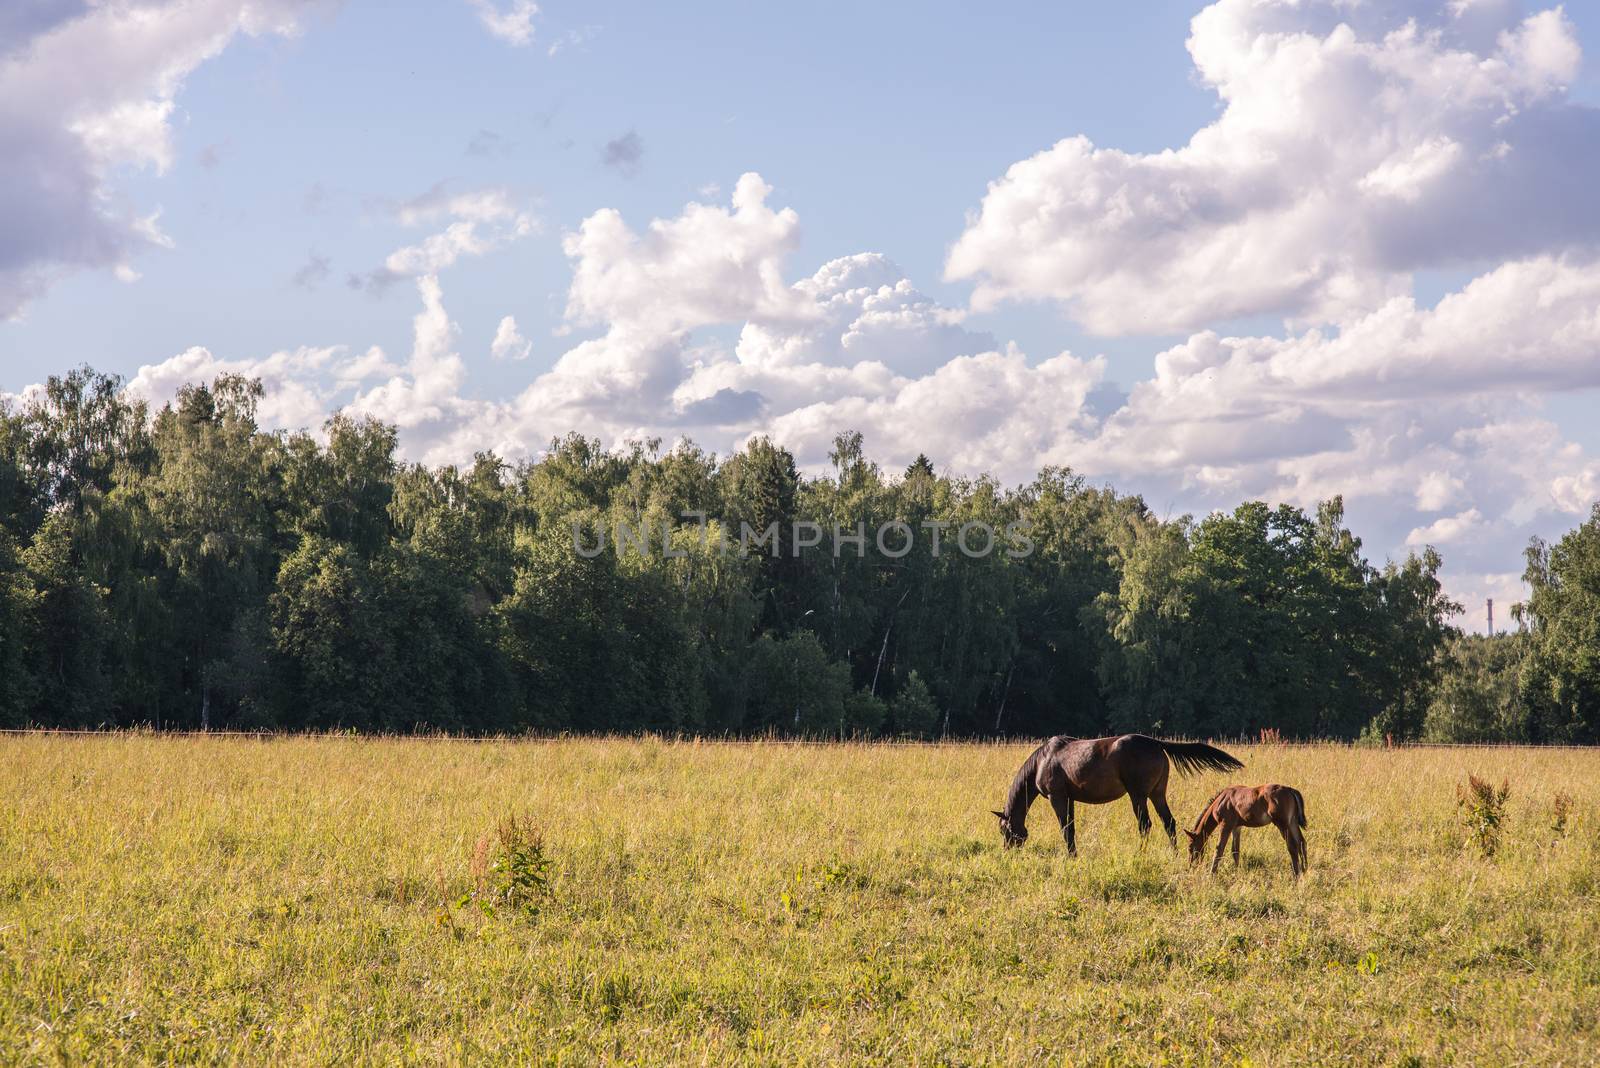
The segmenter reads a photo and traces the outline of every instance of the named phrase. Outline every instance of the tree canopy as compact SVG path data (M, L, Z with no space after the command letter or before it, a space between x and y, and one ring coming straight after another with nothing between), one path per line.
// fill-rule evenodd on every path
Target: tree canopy
M939 473L928 456L893 474L870 461L860 433L840 433L827 470L809 477L780 444L760 438L727 458L648 440L612 452L578 434L555 440L538 460L513 464L482 454L467 468L403 463L394 427L337 414L317 435L263 431L256 421L260 384L229 376L190 387L153 413L111 378L83 367L0 415L0 724L482 732L639 731L925 737L1137 731L1235 737L1270 728L1301 738L1450 733L1592 739L1600 722L1600 518L1530 559L1530 653L1518 656L1515 713L1463 682L1461 648L1432 549L1380 566L1367 561L1337 498L1314 510L1249 501L1230 512L1163 521L1139 499L1056 467L1019 486Z

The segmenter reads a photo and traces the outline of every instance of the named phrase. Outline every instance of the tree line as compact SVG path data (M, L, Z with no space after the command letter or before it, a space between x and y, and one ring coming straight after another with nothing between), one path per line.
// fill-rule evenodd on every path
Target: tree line
M402 463L393 426L336 414L318 435L263 431L256 420L261 384L231 375L187 387L157 412L122 390L120 379L82 367L0 413L0 725L460 732L655 731L696 734L920 737L1139 731L1198 736L1407 737L1465 731L1497 737L1596 739L1597 521L1529 559L1534 588L1518 650L1517 713L1504 713L1469 640L1455 632L1433 549L1377 567L1366 559L1335 498L1313 512L1250 501L1227 513L1162 520L1142 500L1052 466L1021 487L939 473L926 457L891 473L869 460L859 433L837 435L827 472L808 478L784 448L763 438L720 460L687 442L665 451L653 440L612 451L576 433L553 442L540 460L511 464L485 453L464 467ZM884 526L1024 532L1028 550L968 554L871 536ZM595 531L654 530L656 551L595 551ZM758 552L727 551L746 530L776 533ZM799 536L807 527L869 533L857 542Z

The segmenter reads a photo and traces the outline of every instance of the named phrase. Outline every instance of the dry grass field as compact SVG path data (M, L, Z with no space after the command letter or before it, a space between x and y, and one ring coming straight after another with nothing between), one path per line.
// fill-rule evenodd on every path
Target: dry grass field
M1308 799L1310 875L1296 886L1275 830L1246 831L1243 870L1192 871L1157 831L1142 850L1127 803L1079 808L1079 858L1069 862L1047 802L1034 807L1026 849L1002 851L992 815L1027 747L709 744L617 739L486 743L328 738L268 740L123 735L0 737L0 1063L792 1063L1349 1064L1600 1064L1600 752L1237 747L1245 772L1174 781L1173 808L1183 824L1227 781L1293 783ZM1464 823L1455 790L1470 772L1510 786L1492 857Z

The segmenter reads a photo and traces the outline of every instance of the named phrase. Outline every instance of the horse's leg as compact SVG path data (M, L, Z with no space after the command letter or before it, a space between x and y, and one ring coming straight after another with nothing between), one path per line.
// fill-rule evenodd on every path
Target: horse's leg
M1224 821L1221 826L1221 832L1210 872L1216 874L1228 843L1230 835L1235 835L1239 833L1237 825L1229 821Z
M1150 800L1154 805L1175 853L1177 851L1176 828L1175 820L1168 806L1163 788L1152 792Z
M1072 798L1058 793L1052 795L1050 799L1061 826L1069 856L1075 856L1076 851L1074 810Z
M1236 828L1234 834L1232 844L1232 853L1234 865L1236 871L1240 866L1240 847L1242 836L1242 828Z
M1141 850L1146 843L1152 824L1149 814L1145 797L1131 792L1129 796L1137 822L1138 830L1141 840Z

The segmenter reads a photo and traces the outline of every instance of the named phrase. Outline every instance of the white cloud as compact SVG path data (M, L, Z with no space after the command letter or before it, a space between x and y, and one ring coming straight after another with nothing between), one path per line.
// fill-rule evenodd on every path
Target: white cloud
M1413 529L1406 539L1406 544L1411 547L1447 545L1484 528L1484 518L1477 508L1473 508L1456 515L1441 518L1425 526Z
M148 212L142 215L118 195L113 181L118 168L132 166L164 172L174 161L171 122L176 98L189 73L222 51L236 35L292 34L312 0L173 0L167 3L62 5L49 10L30 8L0 18L17 35L0 48L0 232L0 318L15 316L59 277L76 269L114 269L125 279L137 277L129 262L144 250L169 244Z
M1573 28L1559 8L1519 21L1510 3L1449 8L1429 3L1352 4L1337 0L1221 0L1195 16L1188 45L1199 77L1226 105L1218 118L1179 148L1143 155L1098 146L1075 136L1014 165L991 186L947 259L947 277L975 281L974 306L985 308L1014 299L1051 299L1095 332L1151 334L1196 329L1230 318L1275 312L1304 323L1344 321L1406 292L1416 269L1593 249L1600 240L1600 205L1578 178L1600 166L1600 111L1568 101L1565 88L1576 76L1579 54Z
M604 334L574 345L510 401L472 399L435 266L445 268L454 257L406 254L385 264L395 272L414 266L423 308L415 318L411 359L397 367L375 348L359 356L340 350L300 369L297 394L396 423L408 454L435 462L461 460L486 447L517 457L537 452L551 437L576 428L615 443L634 435L696 436L727 449L760 427L785 434L807 462L820 462L835 431L847 425L882 433L885 446L929 448L953 462L1012 470L1090 429L1082 414L1083 398L1103 373L1102 363L1063 355L1035 366L1013 347L997 352L993 337L965 330L961 314L920 294L892 262L870 253L832 261L792 285L785 277L785 264L799 238L795 212L768 206L769 187L752 173L740 179L728 206L694 203L636 233L612 210L597 211L563 241L574 268L567 314L572 325L604 325ZM450 197L430 195L405 208L413 224L466 214ZM207 378L222 365L183 354L160 367L162 379ZM491 353L516 358L529 350L513 316L500 321ZM733 349L692 337L701 328L728 325L741 328ZM478 214L514 222L511 208ZM267 382L269 394L287 386L276 376Z
M451 220L441 231L392 252L378 269L350 277L351 286L382 292L397 281L437 274L463 257L484 255L537 232L538 224L534 217L516 206L508 190L498 187L451 194L438 184L431 191L400 205L394 213L398 222L411 227Z
M412 445L425 451L442 424L467 415L478 407L460 395L467 378L465 363L453 347L458 331L445 310L441 286L436 276L428 273L416 281L424 307L413 319L414 344L411 356L403 371L397 371L381 384L357 394L348 407L357 414L370 415L412 433Z
M520 334L515 318L507 314L500 322L491 345L491 356L497 360L513 360L518 361L526 359L531 353L531 343Z
M1541 512L1582 513L1596 468L1550 424L1534 417L1537 398L1546 391L1600 386L1600 266L1542 258L1503 264L1427 310L1401 297L1334 332L1314 330L1284 338L1229 337L1203 332L1157 356L1154 377L1133 386L1126 404L1075 457L1081 467L1166 481L1203 500L1260 494L1305 503L1335 494L1391 502L1394 516L1476 507L1481 519L1502 518L1518 528Z
M461 192L450 192L444 183L438 183L426 192L399 205L394 216L405 226L416 226L433 223L445 218L484 223L497 222L518 217L520 212L509 189L499 186Z
M261 360L219 358L206 348L195 346L158 364L142 365L125 388L157 408L175 399L180 389L187 384L209 384L224 373L262 380L264 393L257 416L265 427L294 429L319 428L326 419L335 395L320 382L325 371L347 357L342 347L302 348L277 352Z
M775 212L764 203L771 190L756 173L748 173L737 182L730 208L691 202L676 219L652 221L644 234L635 234L612 208L595 212L564 240L563 249L576 264L567 307L568 318L577 323L611 323L668 335L705 325L749 318L784 320L812 314L803 297L792 291L782 277L781 263L798 243L798 217L790 208Z
M480 22L496 37L514 46L526 46L533 41L535 34L533 19L539 12L538 5L530 0L513 0L509 7L502 10L490 0L470 0L472 6L477 12Z
M1550 489L1556 509L1570 514L1581 515L1600 503L1600 462L1589 462L1577 465L1570 472L1556 474L1550 481Z

